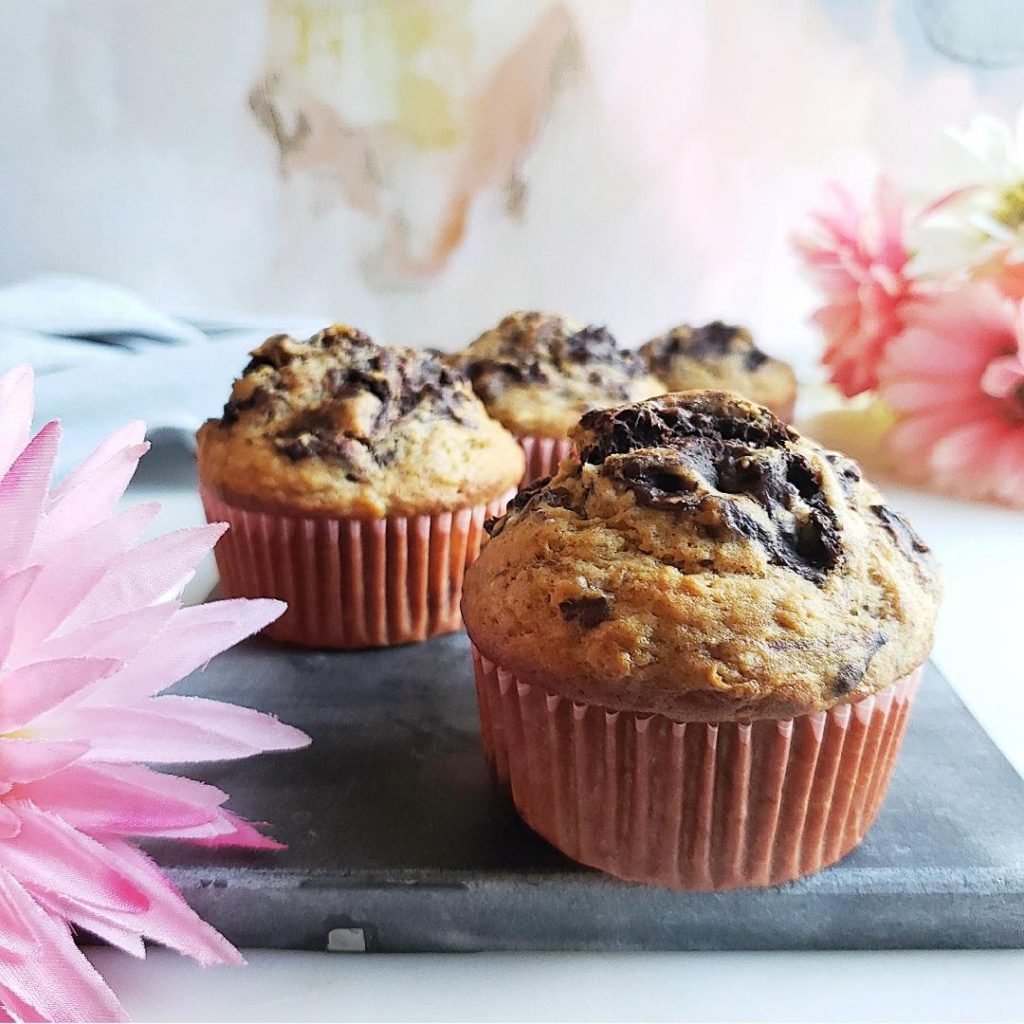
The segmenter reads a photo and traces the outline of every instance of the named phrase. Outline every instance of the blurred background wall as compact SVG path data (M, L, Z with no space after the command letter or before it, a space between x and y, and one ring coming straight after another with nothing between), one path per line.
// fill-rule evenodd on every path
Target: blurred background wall
M457 347L512 307L535 306L607 323L630 344L678 320L719 316L751 322L767 347L805 363L817 350L804 319L811 300L786 243L830 176L865 187L878 165L909 182L932 183L948 169L941 129L984 109L1011 118L1024 95L1024 9L1018 0L520 0L152 0L2 0L0 15L0 282L51 269L83 272L119 281L174 311L225 311L349 320L388 340Z

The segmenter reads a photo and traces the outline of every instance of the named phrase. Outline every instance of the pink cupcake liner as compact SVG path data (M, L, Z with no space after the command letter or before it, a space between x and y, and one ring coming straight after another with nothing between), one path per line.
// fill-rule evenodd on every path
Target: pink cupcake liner
M484 746L499 783L509 787L517 809L528 825L571 858L623 879L694 891L711 891L776 884L818 871L838 860L860 843L881 807L921 675L921 668L876 694L829 711L789 719L714 723L674 721L664 716L617 711L561 697L524 683L472 648Z
M556 439L527 435L517 437L518 442L523 450L526 458L526 466L520 485L521 489L539 478L554 475L561 461L568 456L572 449L572 443L568 438Z
M312 517L251 510L234 505L207 487L200 488L208 520L228 523L230 528L215 549L222 590L226 597L273 597L287 602L289 609L263 632L275 640L306 646L345 649L386 646L417 641L463 628L459 606L465 569L479 554L486 519L502 514L511 494L489 503L431 515L371 519Z

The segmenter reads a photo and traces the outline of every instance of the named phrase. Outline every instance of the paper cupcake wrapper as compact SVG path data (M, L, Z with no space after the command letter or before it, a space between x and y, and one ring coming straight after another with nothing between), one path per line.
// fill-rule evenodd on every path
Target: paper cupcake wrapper
M524 475L520 483L520 489L539 478L554 475L561 461L568 456L572 449L572 442L568 439L554 439L528 435L518 436L517 440L524 452L526 460Z
M502 513L511 494L489 503L431 515L372 519L307 517L249 510L233 505L206 487L200 489L208 520L228 523L230 528L215 549L222 590L226 597L273 597L287 602L289 609L263 632L275 640L306 646L346 649L386 646L417 641L463 628L459 609L464 569L479 555L485 520Z
M620 878L687 890L708 891L776 884L818 871L840 859L861 841L881 807L921 673L920 669L877 694L830 711L789 719L734 723L676 722L664 716L617 711L552 695L488 661L474 647L473 654L484 747L498 781L509 788L517 810L529 826L571 858Z

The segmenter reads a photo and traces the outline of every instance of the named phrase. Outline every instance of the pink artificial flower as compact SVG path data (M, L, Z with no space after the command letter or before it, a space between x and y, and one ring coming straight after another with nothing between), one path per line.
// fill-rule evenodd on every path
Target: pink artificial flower
M887 345L903 328L902 309L917 293L917 284L908 271L910 256L905 240L905 215L903 199L890 183L881 178L876 185L873 209L861 209L846 189L834 183L826 189L831 203L812 215L819 231L813 236L794 238L794 244L826 300L811 318L823 331L827 343L822 361L831 369L830 380L850 397L878 386L877 367Z
M1008 250L995 254L971 271L971 276L976 280L986 280L995 285L1002 294L1018 302L1024 300L1024 262L1011 258L1012 254Z
M1024 507L1024 309L1008 299L989 283L969 283L959 289L908 305L903 313L907 327L890 345L879 368L880 395L898 417L887 438L891 450L912 474L965 497L989 499Z
M143 836L275 849L278 845L222 807L227 795L210 785L155 770L143 764L219 760L305 746L309 737L265 714L224 703L160 692L219 653L280 616L281 602L234 600L183 608L176 596L226 527L219 525L184 529L140 543L138 539L159 508L149 503L115 511L146 445L143 424L131 424L110 437L74 471L51 489L51 475L61 432L59 422L49 422L30 440L34 399L32 370L21 365L0 378L0 729L0 1016L26 1020L123 1020L126 1016L116 997L74 944L73 931L82 928L135 956L144 956L143 938L161 943L209 964L242 962L237 950L192 911L160 870L133 842Z

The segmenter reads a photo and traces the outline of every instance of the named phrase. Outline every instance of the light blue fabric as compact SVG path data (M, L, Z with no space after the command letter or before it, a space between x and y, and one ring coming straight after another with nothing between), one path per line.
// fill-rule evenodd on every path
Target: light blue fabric
M31 361L39 375L75 365L103 363L127 353L159 345L195 345L208 343L208 336L191 324L154 308L133 292L112 283L84 276L52 274L0 287L0 370L20 361Z
M0 287L0 373L21 362L31 363L37 375L36 423L59 418L65 428L57 473L64 473L115 428L137 418L146 421L151 441L172 436L190 444L194 432L206 418L219 414L233 381L247 361L249 350L270 334L285 331L308 337L325 322L275 322L203 315L176 318L152 306L135 293L106 281L75 275L48 275Z

